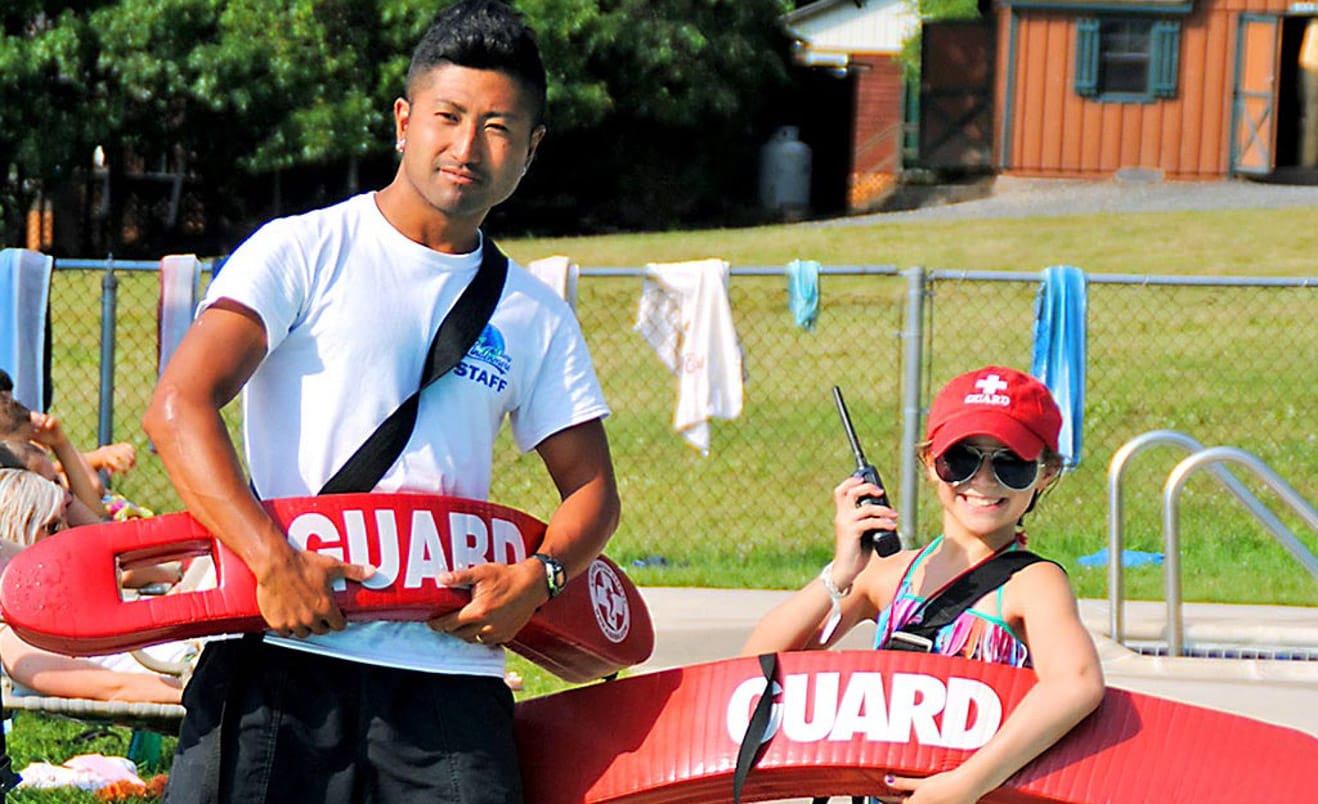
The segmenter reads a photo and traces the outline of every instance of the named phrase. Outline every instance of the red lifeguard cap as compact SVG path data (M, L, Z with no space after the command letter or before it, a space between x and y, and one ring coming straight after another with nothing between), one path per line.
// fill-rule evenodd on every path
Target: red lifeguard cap
M1027 460L1036 460L1045 446L1057 452L1062 415L1048 388L1030 375L1006 367L988 366L956 377L949 381L934 399L929 415L926 438L930 441L932 454L937 457L958 441L973 436L990 436L1001 441L1016 454Z

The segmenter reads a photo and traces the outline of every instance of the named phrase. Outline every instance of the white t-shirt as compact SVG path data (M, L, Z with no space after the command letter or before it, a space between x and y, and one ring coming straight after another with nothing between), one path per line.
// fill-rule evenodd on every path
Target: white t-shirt
M225 297L256 311L265 325L269 352L243 390L244 436L247 463L255 488L264 499L314 495L389 414L416 389L433 334L479 267L481 251L457 256L436 252L405 237L384 218L370 192L327 208L267 223L233 253L207 290L203 308ZM510 262L505 286L489 325L461 363L422 393L415 430L400 458L377 485L377 491L417 491L479 499L489 498L493 442L506 413L518 448L526 452L561 429L609 415L578 323L566 303L524 269ZM427 671L501 676L504 652L435 633L421 623L380 622L350 625L345 631L299 640L266 636L269 641L369 663Z

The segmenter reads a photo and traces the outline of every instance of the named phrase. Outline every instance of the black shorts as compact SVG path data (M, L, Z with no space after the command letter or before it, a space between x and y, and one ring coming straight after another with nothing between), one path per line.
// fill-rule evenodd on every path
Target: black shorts
M512 729L513 696L502 679L414 672L345 661L267 644L251 637L208 644L182 699L187 708L166 794L169 804L232 802L436 802L456 804L519 804L522 794Z

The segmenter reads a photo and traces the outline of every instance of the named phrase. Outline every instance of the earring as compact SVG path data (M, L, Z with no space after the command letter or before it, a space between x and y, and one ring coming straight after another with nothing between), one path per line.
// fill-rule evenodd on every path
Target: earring
M406 142L406 137L400 138L396 141L396 151L401 154L404 150Z

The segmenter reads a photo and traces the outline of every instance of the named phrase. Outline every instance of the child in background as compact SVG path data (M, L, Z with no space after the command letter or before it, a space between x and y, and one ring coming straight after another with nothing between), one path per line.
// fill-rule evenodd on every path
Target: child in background
M0 438L13 437L23 426L23 416L27 417L30 422L37 426L50 418L54 426L58 428L58 421L46 414L31 411L12 397L13 382L7 372L0 368ZM100 446L90 451L79 453L83 462L93 473L104 472L110 475L122 475L136 466L136 448L129 442L119 442ZM96 477L97 489L102 490L100 480Z
M11 448L14 443L29 442L48 450L58 462L57 472L69 490L91 510L104 513L101 501L103 490L99 479L84 458L73 446L56 417L31 410L10 396L0 396L0 438L10 442ZM44 465L32 469L45 475Z
M94 472L105 472L112 476L125 474L136 466L136 448L129 442L118 442L113 444L103 445L82 453L83 458Z
M25 469L63 488L64 484L56 465L45 450L33 442L13 439L0 439L0 468L16 468ZM99 505L95 508L89 507L80 497L72 496L67 513L70 526L78 526L103 522L107 517L107 512Z
M880 495L880 488L851 476L834 489L835 556L815 580L760 620L743 650L743 656L786 650L827 649L861 621L877 619L877 648L902 648L892 641L894 633L916 620L924 603L957 578L1002 553L1021 549L1025 541L1022 519L1061 472L1061 459L1057 452L1061 415L1048 389L1032 377L1009 368L990 366L955 377L937 394L929 414L927 436L920 454L943 510L942 533L925 547L879 558L862 549L861 537L866 531L896 529L897 512L886 506L860 504L860 498ZM1063 569L1050 561L1039 561L1025 566L935 634L929 651L1033 669L1039 680L989 741L955 769L924 778L887 777L885 784L911 804L978 801L1062 737L1099 705L1105 689L1095 645L1080 620L1075 596Z
M3 468L0 472L0 573L12 557L24 548L47 536L69 527L67 514L72 498L69 492L56 484L25 469Z
M18 684L40 694L99 700L124 700L141 702L178 703L181 697L182 682L177 678L149 671L129 653L83 658L69 657L29 645L8 627L0 625L0 656L5 672ZM0 469L0 573L14 556L38 541L69 527L68 510L72 497L66 490L54 483L24 469ZM196 651L189 643L168 643L154 648L153 657L165 663L184 662Z

